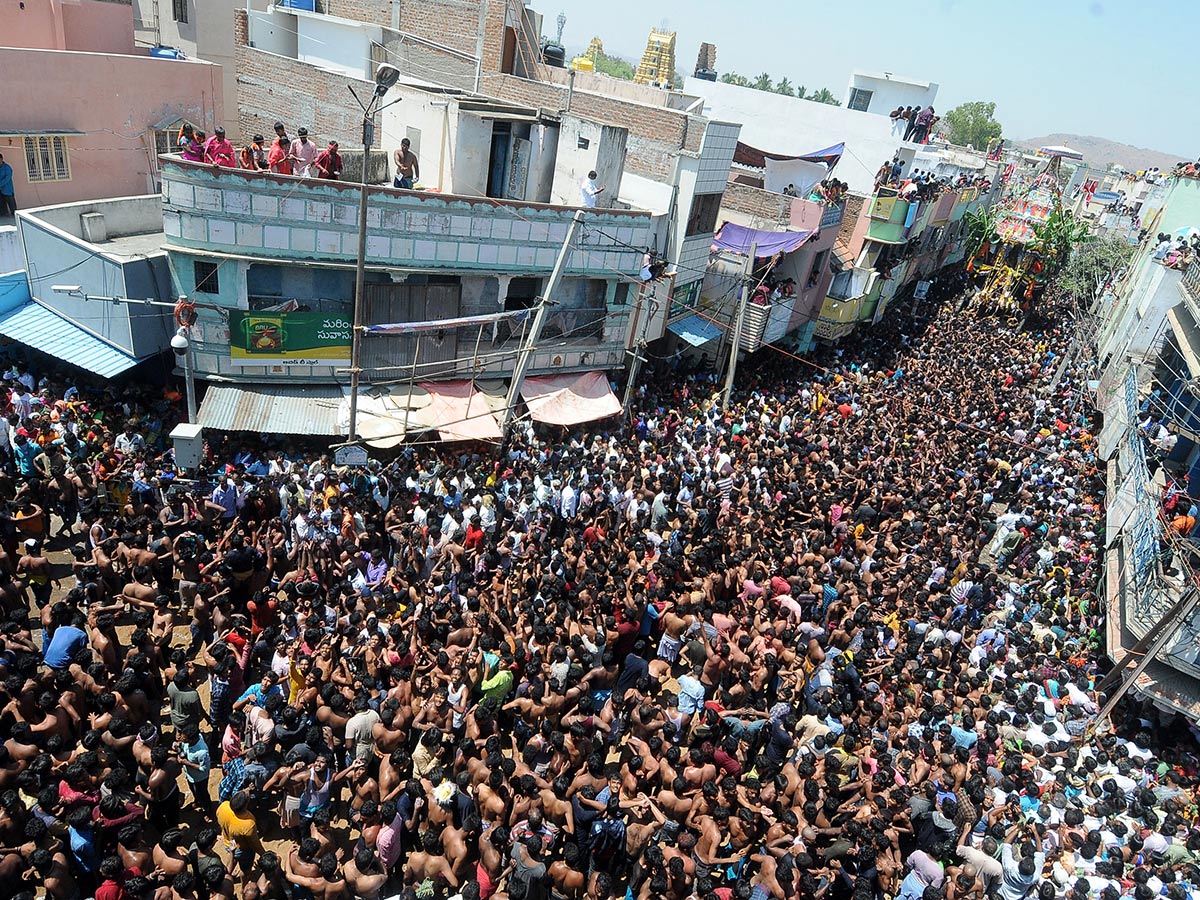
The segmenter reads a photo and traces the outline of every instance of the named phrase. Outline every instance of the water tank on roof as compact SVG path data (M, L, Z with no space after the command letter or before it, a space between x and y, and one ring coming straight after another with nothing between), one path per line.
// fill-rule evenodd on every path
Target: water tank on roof
M546 64L558 68L564 68L566 63L564 46L554 43L547 43L543 49L543 57Z
M712 82L717 81L717 72L712 69L706 69L702 68L694 70L694 77L700 80L706 80Z

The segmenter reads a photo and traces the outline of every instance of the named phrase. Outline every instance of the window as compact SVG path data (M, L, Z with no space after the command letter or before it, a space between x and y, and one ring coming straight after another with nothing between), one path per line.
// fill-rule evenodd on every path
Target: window
M183 124L195 124L182 119L166 128L153 131L156 154L159 158L165 155L178 153L177 141Z
M848 104L848 108L857 111L867 111L873 95L872 91L852 87Z
M816 285L822 277L827 259L829 255L829 250L823 250L814 255L809 275L806 281L806 287L812 287Z
M218 264L196 259L193 264L194 268L194 291L200 293L219 294Z
M696 195L693 199L692 205L686 228L685 236L689 237L700 234L714 233L721 203L723 197L723 193Z
M71 178L66 138L59 136L25 137L24 144L28 182L38 182L67 181Z
M188 24L188 0L172 0L172 15L175 22L184 24Z

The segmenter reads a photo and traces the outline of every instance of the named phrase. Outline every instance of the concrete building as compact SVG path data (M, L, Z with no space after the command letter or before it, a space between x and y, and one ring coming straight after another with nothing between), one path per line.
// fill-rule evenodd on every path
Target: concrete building
M135 55L132 5L118 0L24 3L0 0L0 21L4 22L0 62L5 82L5 100L0 109L0 151L14 170L15 199L22 208L157 191L159 155L173 151L177 130L184 120L209 131L223 116L220 67L210 63Z
M1093 326L1088 330L1099 369L1092 401L1105 422L1098 439L1097 455L1108 462L1106 588L1108 650L1115 662L1146 649L1141 643L1185 595L1188 567L1175 542L1197 536L1167 539L1161 502L1168 483L1185 490L1179 501L1185 511L1200 498L1200 372L1200 263L1181 270L1169 267L1155 255L1156 242L1153 234L1140 244L1130 268L1104 291L1093 307ZM1183 714L1194 722L1200 720L1200 616L1193 614L1182 619L1173 616L1165 646L1132 688L1166 712ZM1163 201L1155 232L1200 227L1200 179L1177 177L1162 181Z
M939 86L935 83L909 79L889 73L869 73L854 71L851 76L843 102L845 108L855 111L867 112L887 117L895 108L913 106L923 107L934 104Z
M220 85L223 117L220 121L226 128L231 139L238 137L236 71L236 57L233 25L235 9L266 9L268 0L132 0L133 16L133 39L142 53L159 48L177 50L189 59L199 59L221 66Z
M174 298L163 242L162 202L157 194L72 203L18 211L16 229L22 251L21 270L13 274L13 283L23 286L2 305L0 335L46 357L103 378L126 376L149 365L160 378L170 370L161 360L174 331L169 309L112 302L101 297L171 302Z
M164 226L175 291L203 304L192 332L197 374L231 387L216 394L218 408L269 404L278 387L304 385L297 402L328 405L341 396L349 350L359 189L357 185L213 168L172 158L164 164ZM392 384L502 378L511 374L528 321L567 236L575 208L533 202L377 187L370 190L364 320L368 326L402 326L364 337L363 360L367 381L383 392ZM565 275L531 364L533 375L587 375L623 366L642 255L652 225L649 212L598 208L586 212L586 229L567 258ZM402 329L406 323L493 316L495 321L453 324L419 337ZM314 433L344 433L344 425L314 409ZM201 423L221 427L218 414L201 409Z
M381 116L382 145L390 152L407 136L420 160L421 185L466 196L532 200L570 206L579 204L581 182L593 168L605 189L600 205L649 211L655 217L643 246L668 259L675 274L669 291L675 304L694 306L698 301L729 169L738 142L739 126L698 115L699 98L594 74L554 69L521 49L526 42L512 26L530 23L537 13L511 0L507 19L492 15L503 3L471 7L479 13L472 22L461 9L462 24L475 38L474 74L458 67L468 42L459 39L454 46L432 47L427 23L407 22L431 56L422 60L396 55L393 48L414 42L394 29L384 7L366 2L323 7L327 12L305 13L276 7L266 13L238 14L238 84L242 131L268 131L276 119L307 126L322 140L333 136L349 147L357 143L361 117L345 89L349 78L365 79L373 58L389 61L405 72L399 103ZM304 57L304 35L317 26L340 34L336 40L324 36L321 62ZM658 316L641 319L649 341L660 337L667 322ZM376 57L362 56L368 44Z

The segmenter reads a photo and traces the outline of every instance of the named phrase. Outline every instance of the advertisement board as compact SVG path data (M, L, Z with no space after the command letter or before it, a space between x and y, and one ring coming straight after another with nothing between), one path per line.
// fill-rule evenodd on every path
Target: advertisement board
M348 365L351 357L352 322L348 314L315 312L262 312L231 310L229 314L230 356L232 364L241 366L260 365Z

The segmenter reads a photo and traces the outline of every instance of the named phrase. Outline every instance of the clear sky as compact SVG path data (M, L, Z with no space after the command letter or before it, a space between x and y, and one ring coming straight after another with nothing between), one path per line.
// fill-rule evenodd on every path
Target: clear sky
M938 112L970 100L994 100L1006 137L1025 138L1058 132L1099 136L1192 159L1200 155L1200 121L1193 102L1177 90L1191 81L1200 53L1186 8L1175 0L917 0L905 3L864 0L778 0L757 4L708 0L531 0L531 5L545 16L544 31L552 37L560 10L568 16L563 41L570 52L581 51L593 35L601 36L607 52L638 60L650 27L665 24L677 33L677 70L690 76L702 41L716 43L718 72L734 71L752 77L764 71L812 90L827 86L841 100L852 70L889 73L939 83Z

